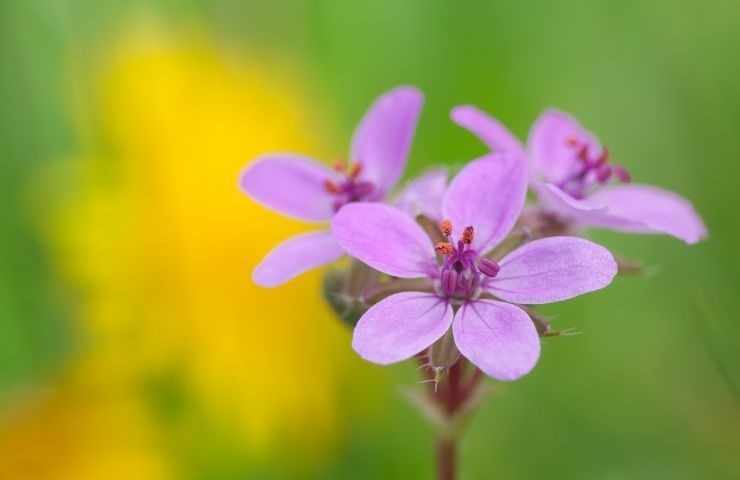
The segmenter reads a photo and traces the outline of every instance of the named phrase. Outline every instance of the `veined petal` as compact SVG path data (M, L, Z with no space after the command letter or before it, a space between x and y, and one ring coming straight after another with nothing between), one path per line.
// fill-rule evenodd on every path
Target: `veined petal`
M334 198L325 188L325 181L337 179L336 173L327 166L311 158L291 153L274 153L259 157L248 164L240 174L239 184L243 192L256 201L273 210L294 218L312 222L329 220L334 212L333 204Z
M468 130L479 138L492 152L503 153L507 152L520 155L523 160L525 154L525 150L521 142L504 126L498 121L478 108L468 105L462 105L454 108L451 112L451 118L458 125Z
M459 235L466 226L473 226L475 230L474 248L480 253L484 253L494 247L513 227L523 207L526 195L527 181L524 162L514 154L491 154L469 163L457 175L450 184L443 200L443 217L450 220L455 231L452 235Z
M374 268L389 275L404 278L414 278L428 276L437 270L434 247L427 234L412 218L396 208L380 203L365 203L360 202L349 204L340 209L332 221L331 226L334 237L347 253Z
M423 103L423 94L414 87L404 86L390 91L377 99L362 119L354 134L351 149L352 161L361 163L363 167L361 178L371 182L378 188L381 196L392 188L399 180L405 168L410 148Z
M279 244L255 267L252 276L254 282L264 287L275 287L306 271L337 260L344 252L329 231L316 231L292 237Z
M610 283L617 272L617 266L613 256L607 249L585 239L574 237L550 237L531 242L513 251L499 262L500 269L496 277L486 281L484 288L497 297L510 302L522 304L542 304L566 300L582 294L603 288Z
M447 171L443 169L435 169L429 171L408 183L398 196L395 203L399 208L413 217L421 214L435 221L440 221L442 213L442 201L447 185Z
M689 201L675 193L652 186L630 184L613 186L600 189L589 196L589 200L604 204L607 209L598 215L589 215L582 223L588 226L597 226L630 232L663 233L676 237L689 244L693 244L707 237L707 228Z
M403 292L391 296L374 305L362 316L354 330L352 344L355 351L363 358L374 363L385 365L406 359L422 351L444 335L453 320L453 309L446 300L431 294L418 292Z
M528 314L518 307L507 303L488 300L477 300L466 303L458 310L453 323L453 336L459 351L486 374L500 381L513 381L529 373L536 365L540 352L540 340L536 329Z
M542 113L533 125L528 138L528 145L530 149L530 159L534 168L543 175L544 180L557 184L567 179L578 166L577 150L568 142L572 139L588 147L593 153L599 153L601 148L595 136L581 126L572 116L555 109L549 109Z

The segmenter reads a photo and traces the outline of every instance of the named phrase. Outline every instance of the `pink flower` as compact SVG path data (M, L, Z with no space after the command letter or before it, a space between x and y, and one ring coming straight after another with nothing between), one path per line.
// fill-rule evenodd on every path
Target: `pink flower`
M594 135L586 130L572 117L557 110L547 110L537 120L530 131L527 151L515 136L496 120L471 105L454 108L451 115L454 122L475 134L493 151L510 152L527 157L531 186L542 206L562 220L586 227L601 227L619 231L645 233L665 233L692 244L707 237L707 229L689 201L672 192L648 185L629 184L630 176L622 166L611 163L608 150L602 146ZM616 180L619 184L609 184Z
M430 170L408 183L398 195L393 203L400 209L413 217L423 215L432 220L441 221L440 215L442 211L442 199L447 186L447 180L448 174L446 170L441 168L436 168Z
M354 203L341 209L331 222L334 237L346 252L375 269L394 277L430 279L434 286L434 292L405 292L391 295L373 306L361 317L354 331L352 346L363 358L378 364L389 364L409 358L433 344L451 328L455 343L460 352L489 376L506 381L514 380L528 373L537 362L540 350L538 333L527 313L514 304L540 304L561 301L608 286L618 269L612 255L602 247L581 238L553 237L531 242L510 253L498 263L483 256L505 237L514 225L524 204L527 184L524 162L514 155L495 154L470 162L454 179L443 196L441 230L448 241L434 245L426 233L410 216L391 206L374 203Z
M284 215L308 222L324 222L329 220L346 204L359 201L380 201L394 187L403 173L423 101L423 95L414 87L399 87L379 97L364 116L353 136L350 155L351 164L346 167L339 165L333 169L309 157L291 153L271 153L258 158L248 164L240 174L239 183L241 190L254 200ZM267 287L277 286L308 270L337 260L344 252L327 229L293 237L276 246L255 268L252 276L255 283Z

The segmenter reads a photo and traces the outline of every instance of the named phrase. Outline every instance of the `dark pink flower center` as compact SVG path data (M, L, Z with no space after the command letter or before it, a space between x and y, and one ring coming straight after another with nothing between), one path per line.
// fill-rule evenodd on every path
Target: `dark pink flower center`
M604 148L596 152L588 142L574 137L566 139L567 144L573 151L575 166L571 175L559 184L560 188L575 198L583 198L589 193L600 186L605 185L614 179L627 184L630 180L630 175L624 167L610 162L608 149Z
M359 177L362 171L362 164L358 162L346 167L341 161L334 164L334 169L340 176L340 180L328 179L324 181L324 186L327 191L335 196L334 204L334 212L338 211L344 205L351 202L370 200L376 192L375 187L372 182L361 180Z
M478 253L471 247L474 237L474 226L465 226L462 234L456 243L453 238L453 226L449 220L442 220L440 227L441 233L449 241L438 243L435 247L436 252L441 256L443 261L440 274L440 290L447 297L466 299L476 296L483 277L495 277L500 269L499 265L494 261L485 257L479 257Z

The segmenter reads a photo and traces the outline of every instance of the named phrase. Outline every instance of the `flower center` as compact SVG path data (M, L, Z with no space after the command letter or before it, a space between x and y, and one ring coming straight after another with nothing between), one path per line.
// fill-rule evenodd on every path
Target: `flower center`
M335 196L334 207L335 212L347 203L366 200L375 192L375 187L371 182L360 180L359 177L362 171L362 163L357 162L347 165L341 161L337 161L332 168L342 177L338 181L331 179L324 180L324 189Z
M628 183L631 178L627 170L623 166L609 162L609 149L604 148L599 152L595 152L587 142L573 137L566 139L568 147L572 148L576 166L571 176L559 184L562 189L573 197L581 199L595 189L608 183L613 179L623 183Z
M453 226L449 220L443 220L440 225L440 231L448 242L440 242L435 246L435 250L442 258L443 262L441 267L440 282L440 288L443 294L450 298L467 299L476 296L483 276L496 277L501 267L494 261L485 257L479 258L478 254L471 246L475 234L473 226L466 226L456 243L453 238Z

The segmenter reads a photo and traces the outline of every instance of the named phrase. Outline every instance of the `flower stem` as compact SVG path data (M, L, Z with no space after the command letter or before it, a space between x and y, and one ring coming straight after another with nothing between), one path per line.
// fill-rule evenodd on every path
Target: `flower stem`
M439 480L455 480L457 476L457 458L458 444L466 423L483 397L479 395L480 391L480 383L483 377L483 373L467 361L463 356L449 368L446 376L440 383L439 390L429 390L430 400L438 405L439 411L443 412L444 420L437 433L436 453L437 459L437 471Z
M437 442L436 452L437 454L437 458L438 480L455 480L457 477L457 442L455 439L445 438L440 438Z

